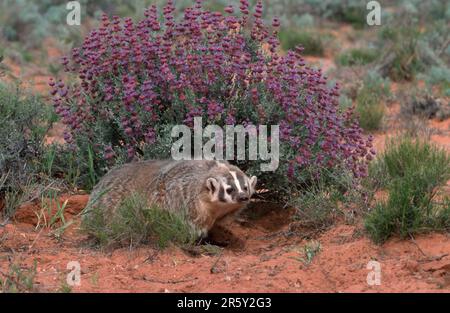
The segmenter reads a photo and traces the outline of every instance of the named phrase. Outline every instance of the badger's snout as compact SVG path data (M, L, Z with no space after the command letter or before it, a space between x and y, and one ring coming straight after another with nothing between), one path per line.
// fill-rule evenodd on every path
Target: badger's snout
M249 198L248 194L244 193L239 193L237 197L238 202L245 202L249 200Z

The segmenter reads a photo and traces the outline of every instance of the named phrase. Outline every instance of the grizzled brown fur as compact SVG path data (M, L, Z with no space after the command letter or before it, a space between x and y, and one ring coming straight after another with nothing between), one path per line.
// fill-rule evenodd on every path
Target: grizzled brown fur
M123 199L135 193L143 195L149 204L156 204L161 208L172 212L187 211L190 222L204 235L208 232L217 220L244 207L255 191L256 177L249 178L238 168L226 162L203 160L180 161L166 160L149 160L140 162L126 164L108 172L94 188L91 194L88 209L83 216L83 221L90 218L92 211L100 209L106 218L114 216L117 208Z

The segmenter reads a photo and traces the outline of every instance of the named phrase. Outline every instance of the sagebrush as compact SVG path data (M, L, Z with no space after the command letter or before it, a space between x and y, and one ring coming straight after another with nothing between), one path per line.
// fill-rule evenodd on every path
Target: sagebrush
M389 143L385 152L370 166L370 178L375 188L385 188L389 194L387 200L377 202L373 211L369 213L365 221L365 226L370 237L377 243L382 243L392 235L397 233L404 238L417 233L433 230L449 230L449 198L439 193L440 187L444 186L450 177L450 158L446 151L431 144L418 139L414 139L405 136L392 139Z
M32 95L22 90L20 86L0 84L0 199L4 199L4 207L1 213L5 218L11 216L18 205L25 201L37 197L51 182L41 175L41 158L45 152L45 136L55 117L40 97Z

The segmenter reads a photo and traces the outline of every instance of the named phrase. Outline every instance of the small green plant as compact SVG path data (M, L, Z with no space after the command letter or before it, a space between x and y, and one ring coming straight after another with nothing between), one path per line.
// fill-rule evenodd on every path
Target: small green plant
M385 108L383 102L390 94L390 83L388 79L383 79L380 75L373 71L369 71L365 79L364 79L362 87L359 89L356 100L357 104L356 109L359 118L360 126L367 131L372 131L380 129L384 115Z
M201 245L200 248L201 253L211 256L216 256L221 254L223 250L224 249L214 244L206 243L208 244Z
M374 161L369 165L369 176L377 182L378 186L385 188L389 186L393 181L409 176L416 173L421 173L429 178L435 187L446 182L446 178L450 173L450 159L445 150L438 148L432 144L405 136L399 136L388 141L385 151Z
M11 264L7 273L0 272L0 293L16 293L35 292L35 287L34 282L37 271L37 264L36 259L32 268L28 268L24 269L20 266L16 264Z
M282 29L279 35L281 46L284 50L292 50L301 45L304 49L304 55L310 55L323 56L324 52L324 47L323 42L319 35L313 33L309 31L300 31L293 29Z
M315 256L319 253L321 249L321 245L319 241L313 240L312 240L305 245L303 249L304 249L304 254L305 256L304 263L309 264L311 263Z
M377 203L374 208L371 212L366 218L364 222L365 227L366 231L371 239L376 243L380 244L386 241L395 232L396 228L395 222L397 218L397 215L395 211L392 207Z
M86 208L86 210L92 210L90 217L85 219L82 226L84 230L95 237L101 245L110 246L115 244L126 245L137 245L143 243L153 243L160 248L166 248L170 242L181 246L188 246L193 244L197 238L198 231L189 223L186 214L176 213L167 211L155 206L148 206L147 201L141 196L137 194L133 194L123 200L113 216L103 216L102 210L98 209Z
M372 98L377 98L386 99L391 96L390 87L391 83L389 79L381 77L377 72L373 71L369 71L363 81L363 84L358 93L357 97L357 101L363 102L368 101Z
M445 197L440 203L439 201L440 209L441 210L437 210L437 213L432 221L433 222L432 226L436 229L440 229L448 231L450 231L450 197Z
M355 49L350 49L344 52L337 57L336 63L342 66L346 66L365 65L373 62L376 60L378 53L375 49L361 48L353 48Z
M300 256L293 258L301 262L305 265L310 265L312 262L314 258L321 250L321 245L319 241L315 240L312 240L305 244L299 252L300 252Z
M0 77L4 76L5 74L5 68L4 64L2 64L4 58L2 49L0 46Z
M337 15L336 20L344 22L351 24L354 28L359 29L363 29L366 24L366 12L364 6L359 1L359 5L350 6L345 8L343 7L341 11L337 12Z
M413 92L412 94L402 106L400 111L404 114L404 118L410 119L414 116L425 119L428 119L436 117L440 118L445 119L447 114L450 107L446 110L446 106L441 99L434 97L431 93L427 92L420 91L418 92Z
M346 1L338 0L299 0L297 1L292 1L293 7L289 9L294 10L307 10L311 12L316 16L327 19L339 22L348 23L352 25L353 27L358 29L363 28L366 24L366 17L367 13L365 3L357 0L344 0ZM286 1L290 3L291 1Z
M314 180L304 181L303 189L298 191L294 191L291 200L288 204L296 209L294 216L294 220L296 224L304 227L316 229L324 229L334 224L337 218L343 215L343 208L359 202L362 195L359 190L355 185L350 173L342 169L333 171L324 171L321 176Z
M385 111L384 106L375 100L371 101L362 102L358 102L356 109L357 114L358 112L360 126L367 131L371 131L380 130Z
M93 146L89 146L87 151L88 153L88 160L87 158L88 164L88 168L89 178L90 188L93 188L98 180L97 178L96 171L94 165L94 153L92 147Z
M49 188L54 184L56 188L58 182L46 179L43 178L41 181L36 181L34 177L30 177L22 180L22 185L12 187L5 182L4 178L12 174L6 173L4 176L0 177L0 199L2 199L4 205L0 213L5 218L9 218L13 216L16 210L21 204L32 201L37 199Z
M41 164L40 160L44 154L44 138L47 131L52 125L52 113L40 98L23 91L19 85L15 86L0 84L0 190L0 197L5 201L5 209L1 212L6 217L12 216L17 206L26 201L36 197L36 192L45 188L49 183L47 179L40 174Z
M344 111L352 107L353 103L352 99L344 93L342 93L339 98L339 109L342 111Z
M448 205L443 205L435 200L436 191L431 187L432 185L427 178L418 174L409 176L396 180L389 186L388 191L389 197L387 201L377 203L374 210L369 214L365 221L365 226L368 233L374 242L378 243L382 243L394 234L399 234L401 238L406 238L410 235L424 232L432 230L450 230L449 226L449 212Z
M53 145L44 151L42 159L42 168L44 171L48 176L52 176L53 174L53 167L56 156L57 150L56 152L56 147Z
M80 33L79 29L75 30L66 23L65 24L66 3L58 0L47 0L38 2L23 0L4 0L0 2L0 20L3 26L0 30L0 37L8 41L8 44L13 43L18 43L23 47L25 51L31 48L41 48L45 39L50 34L61 42L66 41L72 42L76 40ZM137 4L132 4L128 1L117 0L113 1L95 1L95 4L87 0L80 0L83 15L95 16L99 11L117 11L118 6L128 4L135 9L136 14L143 11L143 7L147 1L138 1Z
M377 202L374 208L365 219L365 227L370 237L377 243L382 243L395 233L399 234L403 238L416 233L433 230L449 230L449 217L448 199L439 202L436 198L439 187L445 184L450 177L450 159L445 150L436 147L426 142L406 137L400 137L392 140L388 145L386 150L371 166L369 171L371 180L376 188L383 187L388 190L388 200Z
M445 82L445 76L448 72L449 57L448 42L449 38L448 31L448 4L444 1L412 1L406 2L396 8L395 12L386 16L386 22L379 33L378 50L383 52L377 65L378 70L384 77L388 76L392 79L398 81L406 80L410 81L416 78L424 79L423 75L432 77L425 78L426 83L442 81L441 92L445 92L447 88Z
M450 70L448 67L438 66L432 66L428 71L426 76L425 74L425 80L428 86L432 87L436 86L439 90L440 93L445 96L450 96Z
M333 224L337 215L339 215L340 211L338 207L338 200L340 197L339 191L332 187L322 188L317 187L312 190L305 191L300 195L292 200L292 205L297 208L294 219L303 225L315 228L325 228Z
M51 234L57 239L60 239L64 232L74 221L66 221L64 214L68 201L67 199L61 204L59 200L57 192L52 191L41 196L41 210L35 213L38 219L36 229L41 228L46 228L51 230ZM54 212L54 206L56 210Z
M97 272L96 272L91 276L90 280L92 285L97 286L98 286L99 277L99 273Z
M294 15L290 20L295 27L300 28L310 27L314 27L315 25L315 17L308 13L303 13L305 14L298 15Z
M61 293L71 293L72 291L72 287L68 285L66 281L64 281L61 285L58 291Z
M421 36L420 26L415 19L400 14L396 19L397 20L384 26L380 32L380 40L383 44L384 55L380 57L379 72L385 77L389 77L395 81L410 81L414 79L417 73L423 70L424 65L419 48L419 44Z
M40 163L41 167L41 171L50 177L58 177L69 186L73 188L79 188L90 191L98 181L98 177L102 176L108 169L108 167L104 160L100 160L101 155L96 156L91 145L83 145L78 151L74 151L70 146L64 145L52 144L45 148L45 152ZM103 165L102 167L96 166L94 165L99 164Z

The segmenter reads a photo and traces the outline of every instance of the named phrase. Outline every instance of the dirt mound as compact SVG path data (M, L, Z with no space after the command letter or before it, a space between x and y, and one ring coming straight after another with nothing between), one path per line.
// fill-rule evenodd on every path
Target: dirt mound
M44 200L44 206L40 200L24 204L17 209L14 216L15 222L30 224L36 226L40 220L50 220L56 214L58 210L64 206L64 216L66 220L71 218L82 211L86 205L89 199L89 195L64 195L59 198L58 203L49 199Z

